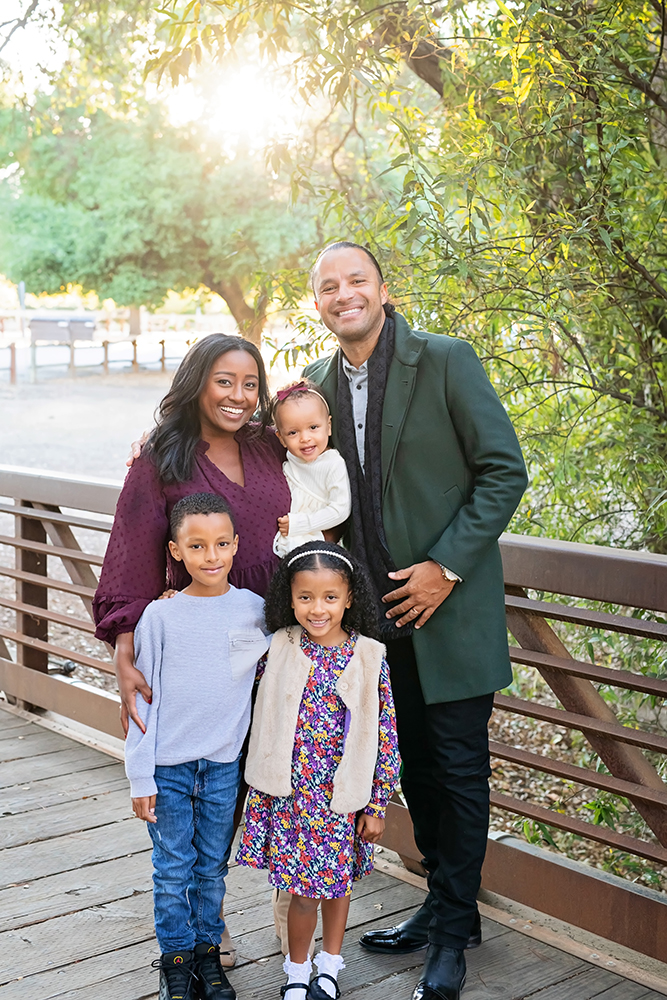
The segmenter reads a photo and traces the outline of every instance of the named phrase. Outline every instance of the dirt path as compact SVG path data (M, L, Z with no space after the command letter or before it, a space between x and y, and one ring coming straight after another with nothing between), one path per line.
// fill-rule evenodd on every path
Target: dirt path
M172 373L143 372L136 374L89 375L71 379L50 379L36 384L0 385L0 464L15 465L120 480L124 477L126 459L131 441L153 425L153 411L170 385Z

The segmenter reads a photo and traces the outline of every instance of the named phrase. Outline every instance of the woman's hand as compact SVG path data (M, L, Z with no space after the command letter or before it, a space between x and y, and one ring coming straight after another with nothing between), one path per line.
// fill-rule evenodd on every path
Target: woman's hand
M144 676L134 665L134 655L133 632L117 635L114 659L114 663L121 701L120 719L126 737L127 735L130 717L144 734L145 726L138 713L136 705L136 697L138 692L149 705L152 699L152 691Z
M385 820L362 812L358 817L356 827L356 833L365 841L371 843L376 843L381 837L384 832L385 826Z
M287 536L289 533L289 515L287 515L278 518L277 521L279 532L282 536Z
M168 589L161 594L158 598L158 600L161 600L173 598L178 592L177 590L173 589Z
M157 821L155 814L156 795L132 798L132 807L135 814L139 819L152 823L156 823Z
M149 436L150 432L144 431L138 441L132 442L129 455L126 461L126 466L131 467L136 459L140 457L141 451Z

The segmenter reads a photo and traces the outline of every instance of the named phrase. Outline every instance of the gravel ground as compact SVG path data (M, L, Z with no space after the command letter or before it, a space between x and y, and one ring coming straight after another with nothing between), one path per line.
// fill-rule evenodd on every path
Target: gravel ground
M170 383L171 374L145 372L108 375L81 375L76 378L49 378L35 385L25 383L14 386L0 383L0 462L122 482L130 443L152 424L152 413ZM492 827L508 830L577 859L660 889L667 885L667 870L554 830L550 832L494 809L492 813ZM605 809L605 800L594 791L501 761L493 761L492 788L590 821L593 809ZM491 722L491 739L579 765L597 766L582 735L558 730L545 723L496 711ZM50 641L109 662L107 648L86 634L51 624ZM513 693L549 704L558 704L545 684L528 668L517 669ZM609 814L617 829L653 840L632 809L617 803L618 815ZM48 601L52 609L79 617L87 617L80 599L51 591ZM116 690L113 675L77 666L74 676L107 690ZM100 533L76 530L75 534L86 551L102 551L105 539ZM14 613L0 607L0 625L14 628ZM13 581L0 577L0 594L14 597ZM11 517L0 514L0 533L12 533ZM0 545L0 562L13 563L13 550ZM52 572L67 579L58 560L53 560ZM573 638L563 633L564 642L577 654L569 639Z
M22 383L15 386L0 383L0 463L110 479L121 482L126 470L125 463L131 442L153 424L153 412L172 381L169 373L146 372L137 374L83 375L74 379L51 378L34 384Z

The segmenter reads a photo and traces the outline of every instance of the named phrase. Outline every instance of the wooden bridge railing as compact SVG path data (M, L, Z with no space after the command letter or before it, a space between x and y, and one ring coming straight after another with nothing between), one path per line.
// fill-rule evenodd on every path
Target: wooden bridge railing
M650 554L506 534L501 541L507 593L506 602L512 661L537 670L562 707L506 695L496 696L496 710L546 721L556 728L581 732L607 771L578 766L493 740L490 748L494 758L620 797L633 805L654 836L643 840L509 794L492 791L493 806L667 867L667 787L649 756L667 754L667 736L622 724L599 688L618 688L660 699L667 699L667 681L657 671L645 674L574 659L548 622L562 622L596 633L621 633L661 644L667 640L667 624L641 617L644 612L667 613L667 557ZM111 735L121 735L117 697L92 687L66 683L56 671L65 661L106 673L113 672L109 650L92 638L91 604L120 485L0 465L0 550L0 689L11 698L67 716ZM419 859L406 809L397 803L389 814L385 842L407 858ZM490 881L507 886L507 877L497 872ZM617 606L615 613L589 604ZM528 592L538 592L540 599L531 599Z

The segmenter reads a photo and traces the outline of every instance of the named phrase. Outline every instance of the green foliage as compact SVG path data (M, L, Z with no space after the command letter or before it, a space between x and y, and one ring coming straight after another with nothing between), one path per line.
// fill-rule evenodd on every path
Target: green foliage
M304 211L297 207L290 212L279 186L267 179L261 163L245 157L231 160L198 130L171 128L158 106L145 105L131 119L115 117L100 109L87 118L81 107L62 106L45 99L31 111L4 114L14 151L5 153L9 163L20 166L1 187L4 222L0 242L0 266L13 281L24 280L29 291L53 293L71 282L123 305L160 305L169 289L206 287L223 295L240 323L254 316L244 297L247 293L262 294L271 268L288 263L310 231ZM263 274L261 285L255 275Z
M208 51L221 59L245 33L257 33L263 52L289 66L304 98L329 99L343 139L329 163L312 159L306 143L292 149L297 190L308 186L321 200L325 233L351 235L381 250L398 304L417 325L471 339L479 349L518 426L531 466L533 485L516 530L663 550L665 546L665 496L656 486L665 478L665 354L667 283L662 275L667 249L666 99L662 8L649 0L628 0L620 5L540 4L532 2L435 5L422 2L382 4L309 0L305 3L167 0L157 38L164 42L147 68L179 78ZM292 274L286 279L288 303L297 299Z
M527 820L518 820L516 826L517 830L520 830L527 842L539 846L545 845L558 851L559 849L548 826L542 822Z

